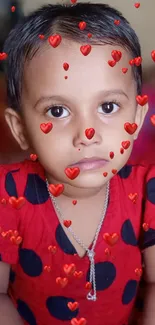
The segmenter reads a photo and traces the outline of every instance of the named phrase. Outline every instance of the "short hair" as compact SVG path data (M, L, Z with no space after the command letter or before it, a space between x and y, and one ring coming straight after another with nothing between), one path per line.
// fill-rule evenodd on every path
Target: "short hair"
M120 46L127 50L131 56L133 58L141 56L141 50L138 37L128 22L119 11L106 4L92 3L78 3L74 5L53 5L51 4L43 6L23 18L10 32L5 42L3 51L7 53L8 55L5 65L5 69L7 86L7 95L8 105L20 113L21 107L21 99L23 75L25 62L31 60L46 42L51 35L58 33L64 38L80 43L96 45L108 44ZM140 66L133 65L132 68L137 87L137 93L141 95L142 79L142 67ZM80 30L78 25L80 21L86 21L86 28L82 31ZM44 39L42 41L39 37L40 33L44 35ZM115 20L119 20L120 24L116 26L114 22ZM88 33L92 33L92 38L88 38Z

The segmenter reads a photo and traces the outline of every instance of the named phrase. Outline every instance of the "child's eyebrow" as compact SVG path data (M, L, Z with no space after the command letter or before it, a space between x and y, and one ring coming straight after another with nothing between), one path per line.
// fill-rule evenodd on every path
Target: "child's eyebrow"
M68 98L64 96L58 95L51 95L53 96L49 95L51 96L41 96L37 101L34 106L35 109L37 105L43 103L41 102L46 102L50 100L54 100L63 101L69 102ZM110 95L118 95L125 96L129 101L129 98L127 94L121 89L112 89L110 90L104 90L100 91L95 95L97 96L101 96L103 95L104 97Z

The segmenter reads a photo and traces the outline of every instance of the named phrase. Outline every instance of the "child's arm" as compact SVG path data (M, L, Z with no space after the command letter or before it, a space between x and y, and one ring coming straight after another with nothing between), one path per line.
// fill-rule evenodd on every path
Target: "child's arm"
M23 325L22 319L21 318L7 294L8 286L9 281L10 267L8 264L1 262L0 263L0 324L11 325Z
M146 293L144 299L144 310L141 325L155 325L155 246L152 246L145 249L143 255L144 253L144 261L145 269L144 278L146 282Z

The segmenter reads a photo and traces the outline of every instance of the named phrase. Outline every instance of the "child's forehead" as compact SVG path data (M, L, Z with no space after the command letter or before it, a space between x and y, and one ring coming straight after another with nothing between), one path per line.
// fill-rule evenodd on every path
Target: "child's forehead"
M90 64L94 61L96 67L98 64L98 59L100 64L104 64L104 62L108 63L108 60L115 60L112 56L112 51L120 51L122 55L121 58L121 64L125 63L129 64L129 60L131 59L131 56L127 50L123 47L119 45L115 44L114 45L101 43L97 44L85 43L84 44L73 41L72 40L62 39L60 45L55 48L49 45L48 41L42 46L40 48L35 56L32 60L34 64L34 60L39 63L43 63L46 64L46 59L51 60L57 65L66 62L68 59L70 63L85 66ZM89 48L87 53L87 48Z
M83 91L86 92L86 88L91 92L96 92L107 87L109 89L119 87L125 88L131 87L131 81L133 81L131 66L129 65L130 55L124 48L116 45L91 45L91 51L87 56L83 55L80 49L81 45L80 43L64 40L57 48L53 48L48 44L40 49L35 57L30 62L25 70L25 80L28 88L32 88L35 84L39 90L43 88L46 89L50 88L55 92L58 88L61 88L62 92L69 92L69 89L75 90L77 89L82 96ZM111 53L116 50L121 52L121 60L113 67L109 65L109 61L114 61ZM122 68L129 68L126 74L122 73ZM63 63L68 63L68 68L66 71ZM68 79L64 79L66 75Z

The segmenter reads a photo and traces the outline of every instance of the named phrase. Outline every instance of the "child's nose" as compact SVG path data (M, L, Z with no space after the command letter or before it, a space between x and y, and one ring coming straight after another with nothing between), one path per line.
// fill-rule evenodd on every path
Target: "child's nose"
M94 123L90 124L92 125L88 125L84 127L82 126L77 129L74 137L73 142L75 147L86 146L88 146L96 144L96 145L101 144L102 140L101 133L100 135L99 128L95 127Z

